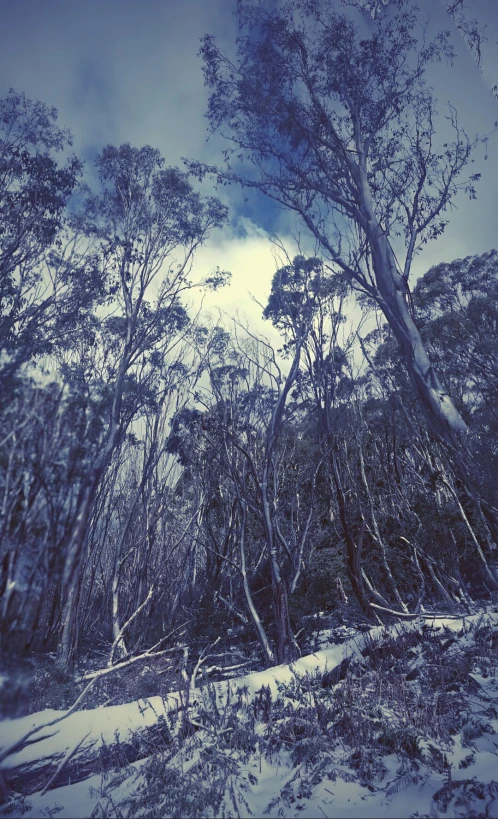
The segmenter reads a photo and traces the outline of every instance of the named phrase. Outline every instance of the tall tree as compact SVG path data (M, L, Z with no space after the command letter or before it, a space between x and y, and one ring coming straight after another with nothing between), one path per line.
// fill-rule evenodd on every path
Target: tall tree
M4 392L20 367L35 356L51 351L53 343L73 326L75 317L92 298L91 264L78 253L77 233L67 237L63 231L67 218L67 205L82 172L82 164L74 155L61 162L57 157L72 145L71 133L57 125L57 111L39 102L32 101L12 89L0 103L0 384ZM87 296L82 298L90 278Z
M314 0L291 0L268 12L258 3L240 1L239 8L240 35L235 63L222 53L212 36L205 36L202 47L206 82L211 91L208 114L211 128L229 138L235 146L226 151L227 166L221 170L190 163L201 173L211 170L220 178L256 188L298 213L333 267L378 304L393 331L416 394L432 428L454 446L467 426L434 370L413 317L408 282L414 256L426 242L442 233L446 224L445 212L460 189L473 196L477 175L461 179L473 149L452 112L453 139L446 137L443 145L437 145L435 99L424 78L429 64L452 55L447 37L441 33L428 43L415 7L407 0L381 4L368 32L353 11L338 11L338 4ZM403 264L398 263L391 241L401 235L406 242Z
M368 297L381 309L392 331L418 403L432 431L453 453L462 479L480 516L484 515L498 544L498 514L479 494L478 483L469 466L468 426L433 366L416 322L409 285L413 260L427 242L440 236L447 223L446 213L459 191L473 198L479 174L463 175L478 141L472 142L459 127L456 112L451 108L443 139L438 140L436 100L425 79L430 64L453 56L447 33L439 34L429 41L417 7L407 0L378 3L366 29L363 13L365 4L351 0L346 10L323 0L288 0L267 11L261 3L239 0L240 31L235 62L222 53L212 36L205 36L201 50L206 83L210 89L208 117L213 132L219 132L232 143L225 152L225 167L221 169L193 162L187 164L201 175L212 172L221 183L234 182L260 191L297 213L327 259L330 269ZM392 241L404 239L404 258L399 262Z
M67 542L63 582L65 599L62 636L58 653L58 664L64 670L70 669L74 658L77 611L84 547L99 485L131 422L148 400L153 400L155 384L172 346L188 325L188 316L181 302L181 295L192 286L189 279L194 253L214 228L223 224L227 210L214 198L204 199L193 190L186 175L173 168L165 168L163 159L158 151L148 146L138 149L126 144L119 147L107 146L96 160L101 186L100 192L89 197L81 221L81 228L100 242L102 260L114 308L103 321L101 339L108 396L108 416L101 440L101 447L80 490L77 513Z

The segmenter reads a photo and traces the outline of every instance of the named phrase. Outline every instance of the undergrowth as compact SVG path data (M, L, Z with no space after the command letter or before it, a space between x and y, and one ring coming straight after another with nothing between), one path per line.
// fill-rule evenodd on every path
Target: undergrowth
M472 763L479 738L493 730L490 723L498 717L498 700L480 696L482 681L498 675L498 631L484 618L458 633L423 626L367 639L362 650L331 671L297 676L273 691L264 686L254 695L232 683L221 696L214 684L204 687L201 700L169 715L174 743L156 752L136 770L128 768L106 780L94 817L214 817L251 815L250 791L256 786L263 766L288 773L275 782L275 794L264 810L285 816L290 807L310 798L316 787L341 779L354 782L372 792L381 789L389 796L436 773L443 784L432 800L436 817L450 805L469 805L469 816L478 804L484 806L498 794L498 785L481 783L465 777L465 767ZM456 734L470 752L457 771L452 771L448 758ZM396 775L386 787L386 760L396 757ZM478 709L468 704L478 700Z

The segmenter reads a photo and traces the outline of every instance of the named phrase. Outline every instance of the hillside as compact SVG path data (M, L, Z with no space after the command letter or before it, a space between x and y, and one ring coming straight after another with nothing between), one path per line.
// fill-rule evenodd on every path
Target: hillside
M18 766L35 768L43 759L57 754L57 768L69 778L77 756L101 759L101 771L77 783L10 797L1 815L39 817L231 816L424 817L498 816L498 613L488 612L461 618L419 619L398 626L377 627L333 646L334 633L322 634L324 648L293 663L230 680L132 703L75 712L53 728L41 730L28 745L1 763L6 780ZM52 721L58 713L47 711L2 723L2 737L10 744L34 727ZM135 736L154 725L164 725L138 761L126 765L126 751ZM106 770L103 750L116 742L124 749L120 763Z

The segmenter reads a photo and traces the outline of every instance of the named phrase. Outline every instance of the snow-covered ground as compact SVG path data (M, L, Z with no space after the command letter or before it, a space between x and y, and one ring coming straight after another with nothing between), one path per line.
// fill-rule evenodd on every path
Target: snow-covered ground
M3 807L6 814L22 817L87 817L151 815L189 815L339 817L498 816L498 683L497 672L498 614L490 612L458 619L418 620L387 628L378 627L340 644L327 647L288 666L280 666L191 692L189 715L197 731L167 752L133 763L116 774L96 774L83 781L13 800ZM124 742L162 717L174 724L183 695L178 691L166 699L155 697L133 703L78 712L31 737L41 738L6 758L2 764L5 775L16 766L31 764L54 754L62 761L77 747L95 750L118 739ZM438 707L438 692L435 696L433 733L422 730L424 719L413 718L413 708L424 710L425 723L432 718L428 703L424 703L418 678L439 661L441 665L441 697L454 696L458 708L467 710L454 733L450 719L446 736L440 715L452 710ZM414 639L406 655L391 662L385 678L386 696L382 692L382 665L372 688L373 658L380 645L393 644L414 634L431 633L430 654ZM22 718L4 721L0 726L0 739L4 748L15 744L26 732L52 721L63 712L45 711ZM391 725L394 737L403 736L403 715L394 711L406 696L406 730L412 737L412 723L418 728L415 746L391 747L382 733ZM351 660L351 680L323 682L324 676L339 668L345 659ZM392 691L399 668L400 688ZM455 682L446 673L453 662ZM359 733L354 743L350 736L356 725ZM363 719L371 734L362 736ZM340 717L331 715L338 702ZM437 679L438 669L434 667L431 679ZM476 641L476 631L487 636ZM442 644L438 661L437 639Z

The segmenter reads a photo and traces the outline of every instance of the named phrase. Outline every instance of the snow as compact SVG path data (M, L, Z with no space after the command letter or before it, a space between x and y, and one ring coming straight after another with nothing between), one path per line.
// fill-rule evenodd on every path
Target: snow
M336 817L353 818L436 816L433 797L448 781L448 771L440 773L424 763L415 771L407 770L399 756L393 753L382 757L383 769L374 786L366 787L360 783L356 772L347 764L331 758L330 771L321 781L311 784L300 797L298 785L306 773L293 765L287 753L280 753L273 759L255 752L241 769L246 807L239 800L238 809L240 816ZM134 733L157 723L158 719L180 705L180 693L173 693L166 698L154 697L122 705L98 708L74 713L57 725L40 731L40 739L7 758L1 766L6 770L51 755L63 756L87 734L84 747L112 744L118 735L122 742L129 741ZM347 657L359 656L366 641L423 628L459 634L458 645L470 644L472 628L482 620L482 614L462 618L442 618L404 623L386 629L380 626L337 645L330 645L295 662L214 684L220 703L229 688L242 690L249 701L264 686L268 686L274 696L283 683L292 683L296 676L328 671L336 667ZM469 743L458 733L444 749L453 784L444 815L450 818L476 814L481 810L491 817L498 817L498 786L495 794L493 783L498 782L498 712L495 708L496 719L489 719L487 730ZM44 817L56 815L61 818L99 816L102 804L101 792L108 782L108 775L97 774L81 782L30 796L18 802L15 816ZM48 710L22 718L1 723L1 741L4 747L9 746L33 728L61 716L63 712ZM498 698L498 678L474 670L471 676L479 688L468 708L478 713L484 703L493 705ZM489 786L490 790L483 801L472 791L455 785L456 780L464 782L470 780ZM112 798L118 801L133 791L133 776L118 786ZM486 621L495 629L498 625L498 612L485 614ZM129 770L139 776L146 759L132 764ZM202 699L201 688L190 692L194 703ZM289 800L274 801L283 791L294 796ZM183 769L185 774L198 758L195 753ZM417 650L412 649L412 661L418 663Z
M181 698L179 693L172 693L166 699L156 696L130 703L75 712L65 720L52 727L41 729L34 742L0 763L0 769L10 769L19 765L33 762L44 756L66 753L88 734L81 749L113 743L118 732L121 743L131 739L134 733L155 724L159 718L180 705ZM264 686L269 686L273 694L277 694L277 683L289 683L293 678L293 672L302 675L308 672L331 669L338 665L345 657L359 652L363 641L361 637L299 659L292 666L283 665L230 680L230 687L247 688L248 695L253 695ZM24 717L4 721L1 725L1 740L3 748L11 745L36 726L41 726L63 716L64 712L49 709ZM223 681L214 684L220 697L226 693L228 683ZM191 701L195 701L201 690L196 687L191 693ZM382 629L376 627L370 634L380 633Z
M125 704L107 707L102 706L97 708L73 713L65 720L51 727L43 729L32 737L33 742L18 752L10 755L0 765L0 769L11 769L20 765L34 762L43 757L64 754L87 736L82 746L82 750L87 748L115 742L117 734L122 743L131 739L134 733L156 724L160 716L164 716L170 708L175 708L178 701L174 694L166 700L156 697ZM63 715L64 711L46 710L17 719L4 721L1 725L1 740L4 748L12 744L36 726L41 726Z
M60 787L43 794L39 792L29 796L30 809L26 811L26 815L33 819L44 819L55 815L61 819L87 819L97 807L99 802L98 792L106 781L101 774L97 774L83 781ZM129 766L138 772L146 760L140 760L141 761L133 763ZM24 815L19 811L19 816Z

